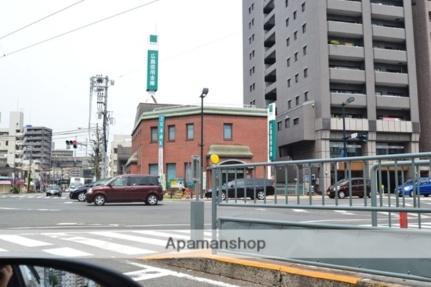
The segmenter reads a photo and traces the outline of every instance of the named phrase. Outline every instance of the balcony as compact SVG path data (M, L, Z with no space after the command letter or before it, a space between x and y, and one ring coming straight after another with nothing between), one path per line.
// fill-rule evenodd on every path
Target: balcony
M376 96L376 102L377 108L388 109L395 109L399 110L400 109L409 110L410 108L410 98L408 97L402 97L387 95L380 95Z
M368 131L369 128L368 123L368 119L347 118L345 119L346 129L348 131ZM343 119L341 118L331 118L331 127L330 125L331 130L343 130Z
M336 21L328 21L328 35L331 36L338 36L343 37L348 36L350 37L355 36L358 38L362 37L363 33L363 29L362 24L357 23L353 23Z
M343 0L328 0L327 3L327 11L331 13L341 15L352 16L361 15L362 13L362 6L360 2L347 1Z
M405 29L403 28L390 27L377 25L373 24L375 25L372 25L373 35L373 39L383 41L393 41L398 42L405 41L406 37Z
M365 72L364 70L360 70L344 68L331 68L329 69L330 73L330 79L332 82L343 83L364 83L365 81Z
M394 20L403 19L404 17L404 8L402 7L397 6L393 6L377 3L372 3L371 5L371 9L372 17L375 18L387 20Z
M406 51L398 50L386 49L378 48L374 48L374 59L379 62L384 63L407 63L407 55Z
M265 94L268 94L275 93L277 84L276 82L271 83L267 82L269 83L266 83L265 88Z
M362 107L360 108L366 107L366 94L364 93L355 92L341 91L337 91L331 90L330 94L331 96L331 105L336 106L341 106L343 102L346 102L348 98L353 97L356 99L353 103L349 104L349 107Z
M393 87L399 87L408 86L409 82L408 75L407 73L397 73L385 72L375 71L375 79L376 85L381 85Z
M377 132L390 132L395 133L393 132L402 133L411 133L413 132L412 123L411 121L405 121L397 119L384 119L382 120L377 120L376 123L377 128Z
M360 60L364 59L364 48L362 47L351 46L345 45L338 45L330 44L328 45L329 49L329 53L330 59L345 60Z

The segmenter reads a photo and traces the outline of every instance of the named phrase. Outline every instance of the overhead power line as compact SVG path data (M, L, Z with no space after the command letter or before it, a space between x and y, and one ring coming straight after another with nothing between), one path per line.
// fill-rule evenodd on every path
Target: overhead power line
M111 19L122 15L133 11L143 7L148 6L160 1L161 0L155 0L148 2L122 11L106 17L97 20L89 23L70 30L53 36L37 42L31 44L15 50L13 50L2 55L2 58L12 55L42 44L47 42L67 35L78 31L89 27L100 23Z
M39 19L29 23L21 27L6 34L2 36L0 36L0 40L1 40L16 33L25 29L46 19L62 12L84 2L86 0L82 0L75 2L61 9L51 13Z

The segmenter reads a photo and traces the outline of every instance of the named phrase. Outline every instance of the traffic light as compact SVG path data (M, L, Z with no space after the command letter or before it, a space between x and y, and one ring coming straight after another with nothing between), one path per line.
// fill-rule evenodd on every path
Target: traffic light
M76 149L78 144L77 140L66 140L66 145L68 150L70 147L71 144L75 150Z

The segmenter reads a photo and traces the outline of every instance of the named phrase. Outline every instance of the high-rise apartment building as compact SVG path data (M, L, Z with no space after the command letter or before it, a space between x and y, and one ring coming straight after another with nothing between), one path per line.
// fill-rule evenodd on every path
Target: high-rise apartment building
M10 112L9 117L9 128L0 129L0 166L2 161L4 166L6 164L12 168L19 168L22 163L22 151L23 129L23 112Z
M23 156L26 161L32 162L32 166L37 163L41 169L49 169L51 165L51 154L52 134L52 130L48 128L44 127L40 127L26 126L24 130L23 150L24 152Z
M419 117L414 35L411 0L243 0L244 103L264 107L269 103L276 102L277 112L279 159L323 158L343 156L343 142L342 107L345 106L346 129L348 135L359 132L367 136L368 140L364 142L354 141L348 143L347 155L352 156L414 152L419 151L420 122ZM430 85L428 66L428 79L426 84Z
M413 0L412 2L415 38L415 43L417 63L417 78L418 84L419 106L421 127L420 146L420 150L426 152L431 151L431 71L431 1L427 0Z

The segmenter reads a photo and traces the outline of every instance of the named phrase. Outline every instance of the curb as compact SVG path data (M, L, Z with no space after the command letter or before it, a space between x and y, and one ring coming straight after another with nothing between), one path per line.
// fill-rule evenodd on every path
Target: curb
M139 258L145 261L178 267L226 277L265 286L287 286L291 287L314 286L320 286L325 287L334 286L387 287L416 286L427 286L418 282L396 279L360 273L347 272L326 268L303 265L293 263L245 258L237 258L220 255L212 255L208 250L190 252L174 253L147 256Z

